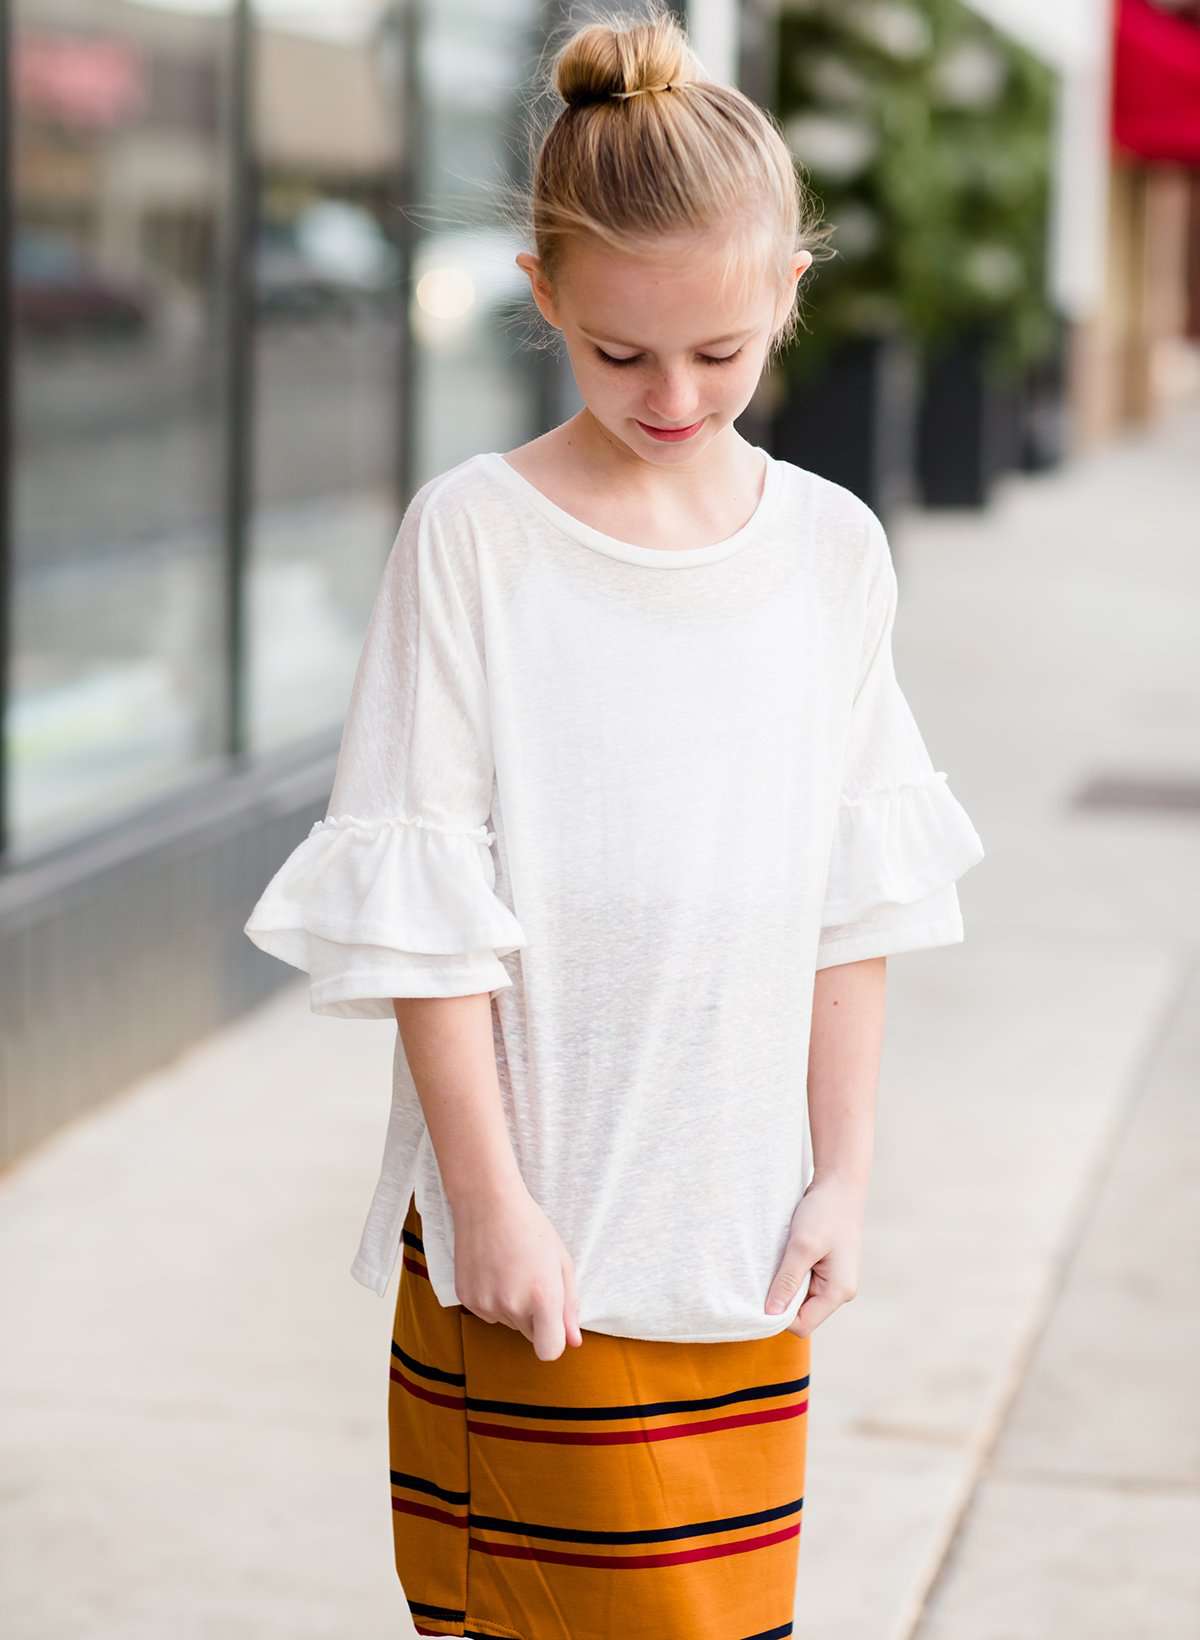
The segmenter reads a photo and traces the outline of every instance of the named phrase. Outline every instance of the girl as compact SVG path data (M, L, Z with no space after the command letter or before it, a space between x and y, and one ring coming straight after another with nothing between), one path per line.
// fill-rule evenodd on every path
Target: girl
M315 1012L397 1020L394 1091L383 1165L352 1273L382 1294L403 1248L388 1388L396 1566L418 1633L537 1640L758 1640L791 1634L803 1499L810 1334L856 1291L888 955L962 940L956 881L984 853L976 831L931 759L892 670L896 578L881 523L852 493L745 441L733 425L794 318L796 291L818 237L778 126L739 91L705 78L672 16L656 6L577 31L553 66L562 108L536 154L530 252L518 256L539 311L563 336L585 408L528 445L470 457L417 491L388 558L353 688L328 811L272 878L245 927L261 948L309 973Z

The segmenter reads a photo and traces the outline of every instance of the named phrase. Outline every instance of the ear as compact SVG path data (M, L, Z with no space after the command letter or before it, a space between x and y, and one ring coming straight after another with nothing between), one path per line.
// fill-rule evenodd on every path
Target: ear
M537 256L527 252L520 252L515 259L516 263L529 277L533 299L545 319L555 328L562 328L551 288L545 276L541 261Z
M790 259L790 272L794 281L781 297L776 311L772 334L784 323L794 301L799 281L815 260L808 250L798 250Z

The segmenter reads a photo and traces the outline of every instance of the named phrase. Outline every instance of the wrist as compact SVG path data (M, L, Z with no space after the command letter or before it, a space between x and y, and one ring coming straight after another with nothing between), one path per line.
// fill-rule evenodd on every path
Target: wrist
M447 1201L456 1219L472 1214L488 1215L511 1204L526 1192L526 1186L514 1160L511 1165L502 1164L486 1171L472 1173L460 1181L443 1180Z
M868 1194L870 1175L870 1164L854 1164L845 1162L815 1166L810 1186L830 1184L863 1198Z

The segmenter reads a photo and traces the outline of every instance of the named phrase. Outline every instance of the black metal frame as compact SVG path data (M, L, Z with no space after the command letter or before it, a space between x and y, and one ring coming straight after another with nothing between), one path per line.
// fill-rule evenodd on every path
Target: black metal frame
M12 331L13 309L12 284L12 95L11 10L7 0L0 0L0 869L9 851L7 730L12 660L12 586L14 570L11 522L12 384Z
M233 16L230 74L229 232L225 265L227 301L224 412L225 491L223 517L227 659L226 751L235 769L243 765L249 753L247 726L245 578L248 558L247 536L254 467L252 444L255 394L252 247L256 239L258 203L253 149L254 23L251 0L236 0Z
M398 240L400 295L403 306L402 322L397 326L397 411L399 422L397 486L399 504L403 506L413 491L417 449L413 410L419 396L420 353L413 343L410 320L413 285L413 271L418 233L408 210L401 210ZM425 13L423 0L408 0L400 6L403 78L398 185L403 205L415 199L423 167L423 122L421 116L420 44Z

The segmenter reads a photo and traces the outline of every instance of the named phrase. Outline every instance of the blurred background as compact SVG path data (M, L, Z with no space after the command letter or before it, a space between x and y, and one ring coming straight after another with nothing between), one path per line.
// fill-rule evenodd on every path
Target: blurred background
M552 0L0 0L0 1223L5 1315L0 1628L21 1638L408 1634L392 1570L384 1420L389 1316L346 1277L386 1123L393 1029L312 1019L297 975L251 947L241 928L266 880L325 810L342 717L378 577L407 499L424 480L481 449L510 449L579 407L564 359L526 343L530 311L503 191L525 177L529 89L548 36L589 9ZM897 664L932 749L979 828L990 857L962 886L967 944L896 965L862 1296L815 1338L809 1488L796 1632L826 1640L1184 1639L1200 1633L1200 1421L1188 1396L1200 1298L1197 942L1200 870L1200 4L1185 0L695 0L677 8L706 67L772 108L837 233L805 286L806 325L740 421L746 435L860 493L887 523L902 587Z

